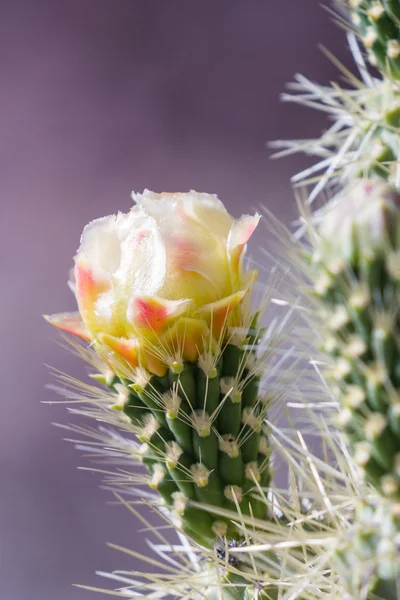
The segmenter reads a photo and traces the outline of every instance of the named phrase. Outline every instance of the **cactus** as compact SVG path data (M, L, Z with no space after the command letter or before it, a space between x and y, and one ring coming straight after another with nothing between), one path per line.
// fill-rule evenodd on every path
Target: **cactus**
M299 600L327 600L336 597L337 580L325 577L330 568L331 537L336 535L338 513L342 523L347 521L349 510L341 506L344 493L351 503L352 482L346 491L341 482L348 480L348 466L340 458L340 449L330 437L323 441L337 462L310 461L310 451L305 444L296 442L287 431L262 422L271 403L273 414L284 405L284 397L300 399L296 370L291 366L292 350L285 348L292 335L296 314L289 306L279 318L259 317L271 324L262 336L255 319L245 319L249 323L240 336L231 334L220 352L216 349L207 357L202 353L196 362L173 362L164 376L151 375L143 370L126 369L124 377L115 374L94 350L71 338L73 351L95 369L93 386L57 373L61 385L56 389L68 400L80 400L83 406L70 411L101 423L101 427L69 426L71 440L88 456L101 454L106 464L103 469L93 468L104 475L104 485L117 493L117 500L136 515L135 505L142 498L191 541L173 554L176 560L181 554L185 570L191 552L198 557L202 580L194 573L184 577L180 571L165 583L157 561L151 573L144 571L142 583L133 574L131 588L140 591L163 593L166 597L180 589L184 598L217 597L242 600L275 599L294 592ZM289 468L291 485L287 492L275 488L271 478L270 460L272 448L281 467ZM241 412L238 444L227 432L226 421L219 420L225 399L235 391L235 401L226 415L237 429L236 407L240 391ZM201 436L206 418L201 408L205 404L213 416L209 435ZM314 488L315 471L327 483L324 492ZM269 294L280 295L275 274L271 275ZM203 444L212 435L218 440L216 468L211 469L216 452L215 444ZM196 483L205 472L210 477L203 488ZM313 428L315 434L321 424L321 416L316 413ZM221 495L229 481L232 501ZM326 513L326 494L333 499ZM217 400L208 393L211 389L218 394ZM127 577L121 575L121 584L126 585ZM206 454L201 462L200 446ZM152 527L139 515L148 530ZM322 387L318 396L323 406ZM119 581L118 571L111 579ZM156 530L158 544L162 534ZM224 382L215 385L216 378ZM310 400L305 391L304 400Z
M326 189L330 198L332 192L359 178L378 177L393 185L397 183L397 157L400 152L400 93L397 83L387 79L381 80L368 77L365 82L352 75L350 82L353 87L343 88L337 84L331 87L320 87L302 76L298 76L295 84L297 93L283 95L284 101L314 106L327 113L334 122L320 137L308 139L300 142L280 140L270 145L279 150L274 154L276 158L300 152L317 157L317 163L292 176L292 183L305 187L311 203ZM346 69L342 67L343 72L347 75Z
M111 215L93 222L85 228L75 262L73 287L80 313L63 313L47 317L50 323L89 342L91 348L85 351L75 344L76 352L100 370L93 376L106 390L76 385L83 392L81 402L93 405L80 412L113 425L135 439L130 444L117 438L117 457L126 454L144 467L146 474L119 473L108 481L119 492L134 481L149 486L143 493L153 505L162 509L164 517L205 551L214 551L221 540L228 545L245 541L248 531L243 532L243 518L253 524L267 518L267 496L270 483L270 449L265 422L271 396L259 391L261 371L269 355L259 347L262 332L251 304L251 291L258 272L244 269L243 260L247 242L258 223L260 215L247 215L235 220L214 195L196 193L160 194L147 191L133 196L137 204L128 214ZM241 585L236 597L241 597L248 587Z
M334 122L320 138L299 142L293 141L276 143L281 155L302 151L318 156L320 161L293 177L294 183L312 187L308 192L308 204L325 194L329 200L311 215L309 209L304 211L303 225L296 236L302 237L308 228L310 247L306 251L311 270L304 266L313 283L311 287L322 357L327 366L325 373L340 410L335 426L344 434L360 474L374 489L361 491L357 483L359 497L349 528L338 535L338 546L333 555L333 562L350 598L395 600L399 595L399 516L400 482L399 321L400 193L400 174L398 162L400 154L400 101L398 83L400 75L400 3L396 0L350 0L339 4L349 10L370 62L381 72L382 79L368 72L354 34L349 31L348 38L360 75L359 81L334 59L353 88L344 90L338 85L321 87L298 75L294 94L286 94L283 99L325 110L332 115Z
M339 523L349 529L347 519L351 516L352 490L354 483L347 470L352 466L343 462L339 447L331 436L323 438L323 444L330 448L331 460L329 465L315 457L310 462L310 449L303 442L299 444L278 428L271 432L267 447L272 447L289 468L292 485L287 493L277 489L277 494L263 496L261 490L255 497L262 496L269 516L265 519L256 519L237 510L214 509L228 521L238 523L238 529L233 536L217 537L213 543L199 533L189 532L190 543L181 536L179 546L172 546L170 539L164 540L163 533L154 522L150 523L136 506L139 501L129 502L130 496L142 497L166 518L166 507L157 502L156 494L149 497L141 486L147 485L148 476L141 477L135 461L141 454L140 446L130 439L132 426L121 412L108 408L104 397L104 409L96 415L88 411L84 413L104 422L115 418L117 430L102 426L99 430L77 426L67 427L74 432L74 440L83 434L90 438L87 444L80 442L78 448L86 454L98 454L98 446L102 448L101 454L120 467L116 470L102 470L107 488L121 489L123 494L116 494L116 500L137 517L146 528L146 537L153 531L156 543L157 558L151 570L145 567L140 571L129 573L117 571L111 575L103 574L127 588L120 593L131 597L133 590L151 598L155 591L160 598L179 597L198 599L206 597L242 600L275 600L292 596L300 600L329 600L340 598L341 590L335 572L331 573L333 538L337 535ZM313 479L317 476L324 483L321 491L316 490ZM321 423L321 414L316 414L313 426L316 433ZM165 556L166 577L160 570L160 557ZM167 517L167 522L182 530L181 523ZM141 558L140 554L127 549L128 554ZM88 590L107 591L103 589L80 586ZM266 438L260 438L265 441L259 445L267 450ZM343 510L343 497L350 506ZM171 556L176 567L176 571L171 569ZM99 398L95 398L96 407L100 405ZM343 486L343 481L347 481L348 491ZM327 497L331 499L327 512ZM118 433L124 427L125 434Z

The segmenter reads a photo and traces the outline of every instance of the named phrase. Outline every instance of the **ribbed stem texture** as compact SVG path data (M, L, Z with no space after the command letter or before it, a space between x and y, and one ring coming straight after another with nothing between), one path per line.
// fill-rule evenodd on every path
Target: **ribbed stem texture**
M335 199L320 225L314 264L316 274L315 291L322 303L321 314L325 331L325 349L331 356L331 375L341 407L339 420L347 435L357 463L364 471L367 479L385 497L400 499L400 325L399 310L400 288L400 195L380 181L364 181Z
M346 189L327 206L317 231L313 261L316 276L314 290L321 303L320 314L325 335L325 352L330 355L330 374L340 405L339 423L347 435L354 458L367 479L378 491L374 501L361 502L356 509L353 524L345 540L336 551L335 560L336 568L351 598L369 600L395 600L399 597L400 551L400 342L400 194L380 180L368 180Z
M268 441L262 430L262 423L265 418L267 407L258 393L259 379L253 367L255 350L247 345L245 350L230 342L219 356L200 357L197 363L174 364L165 377L143 375L143 381L115 380L112 385L124 390L126 398L122 408L131 421L138 438L142 443L142 459L149 475L149 485L161 495L167 505L181 517L183 530L202 544L212 545L219 536L235 537L239 536L228 518L214 514L212 508L238 510L243 514L263 519L266 515L266 504L255 496L270 483L270 453Z

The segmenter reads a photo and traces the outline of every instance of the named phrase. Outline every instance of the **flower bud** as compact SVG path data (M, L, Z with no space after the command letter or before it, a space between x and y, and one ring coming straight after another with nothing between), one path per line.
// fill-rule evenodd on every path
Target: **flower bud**
M383 181L370 179L361 181L354 186L341 192L327 208L318 231L321 239L321 248L319 248L329 270L336 271L329 266L336 265L342 258L342 264L348 261L351 265L360 257L369 257L373 252L385 250L389 244L395 243L398 234L396 216L400 215L400 194Z
M168 365L177 359L196 362L206 343L210 349L212 338L221 344L229 327L242 326L241 304L255 277L255 272L243 273L243 260L246 244L258 224L259 216L246 215L235 221L216 196L192 191L187 193L157 194L146 190L141 194L132 194L136 205L126 214L120 213L95 220L87 225L83 232L80 247L75 258L73 289L77 299L80 315L65 313L48 318L54 325L91 341L102 358L116 358L133 367L141 366L158 375L164 375Z

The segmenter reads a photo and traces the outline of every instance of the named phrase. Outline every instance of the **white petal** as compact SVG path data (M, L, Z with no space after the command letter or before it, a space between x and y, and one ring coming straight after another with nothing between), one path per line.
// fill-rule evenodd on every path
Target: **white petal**
M137 204L141 206L146 213L152 216L159 222L165 217L177 215L182 212L215 235L227 238L233 219L226 210L223 204L216 195L204 193L199 193L193 190L183 193L156 193L148 190L144 190L143 194L132 192L132 198Z
M84 229L81 238L81 245L78 251L78 255L83 255L93 269L103 271L112 275L119 267L121 259L121 243L127 236L131 228L135 226L135 222L143 218L138 213L134 214L132 210L129 214L119 213L116 215L110 215L90 222Z
M154 219L137 209L133 209L130 214L135 214L135 219L132 219L129 232L121 244L121 259L119 268L114 277L125 290L127 300L133 291L150 296L155 295L164 282L166 270L166 255L163 241Z
M186 214L200 225L207 229L208 232L218 237L226 239L228 235L233 222L233 218L226 210L224 206L216 196L208 194L196 194L196 192L191 192L185 196L183 204L184 210Z
M113 273L118 268L120 257L120 244L115 224L116 222L116 215L111 215L93 221L88 224L83 231L81 239L81 244L77 254L84 257L93 269Z

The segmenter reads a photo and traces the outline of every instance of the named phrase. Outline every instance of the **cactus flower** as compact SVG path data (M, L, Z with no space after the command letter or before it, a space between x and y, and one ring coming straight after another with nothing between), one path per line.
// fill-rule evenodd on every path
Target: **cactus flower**
M133 367L141 366L158 375L162 375L174 360L196 361L205 344L221 342L229 327L241 325L241 302L250 288L256 272L243 273L243 260L246 244L258 224L259 216L246 215L235 221L216 196L192 191L185 193L156 193L146 190L142 194L132 193L136 204L127 214L121 213L94 220L85 227L76 257L71 286L75 293L80 313L64 313L47 317L53 325L91 341L101 356L117 357Z

